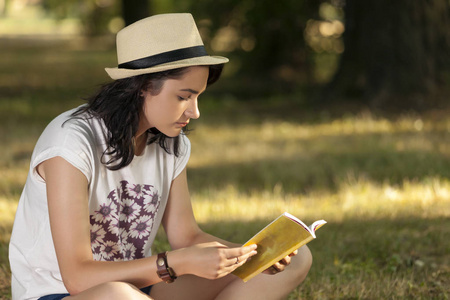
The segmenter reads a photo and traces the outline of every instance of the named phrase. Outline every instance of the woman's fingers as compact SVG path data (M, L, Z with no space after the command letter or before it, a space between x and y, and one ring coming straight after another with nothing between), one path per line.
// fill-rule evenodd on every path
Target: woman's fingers
M250 246L235 248L231 248L227 249L228 251L228 260L229 266L236 266L235 268L239 267L240 266L246 262L248 258L256 254L257 252L256 250L257 246L255 245L250 245Z
M242 265L246 262L248 258L256 254L256 245L252 245L247 247L230 248L222 249L220 250L226 252L226 261L224 265L217 270L217 278L225 276L229 274Z
M187 268L188 272L191 274L210 279L216 279L227 275L245 263L248 258L256 254L256 245L253 245L245 247L241 247L229 248L222 244L215 242L211 243L200 244L183 250L194 257L192 260L188 259L187 261L196 262L189 268Z
M297 255L298 251L297 249L290 254L274 264L269 268L264 271L264 273L269 274L276 274L283 271L291 262L291 257Z
M285 257L279 261L279 263L286 266L290 264L291 260L291 256L289 255Z

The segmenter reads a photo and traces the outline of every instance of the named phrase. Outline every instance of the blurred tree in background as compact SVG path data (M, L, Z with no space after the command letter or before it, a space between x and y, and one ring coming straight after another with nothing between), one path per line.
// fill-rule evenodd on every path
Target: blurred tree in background
M203 33L210 41L209 45L213 48L213 53L223 53L232 58L233 67L240 78L239 81L243 89L248 89L250 93L279 92L288 92L299 86L309 85L313 82L312 67L312 61L309 57L312 51L308 47L304 38L304 33L309 19L318 15L318 11L321 1L292 0L277 1L261 0L223 0L217 1L200 0L192 1L186 9L195 13L195 17L210 21L199 24Z
M360 99L376 107L412 108L419 109L434 106L447 100L442 98L449 96L447 87L450 79L450 2L446 0L398 0L394 1L384 0L347 0L344 8L346 29L344 35L345 50L341 58L340 66L328 88L328 97L335 95Z
M121 3L122 11L122 15L124 22L125 26L127 26L135 22L136 21L149 16L151 13L149 7L149 1L135 0L122 0Z
M450 5L448 0L364 0L282 0L278 1L260 0L123 0L119 1L109 0L41 0L42 4L48 12L57 17L77 16L81 19L85 34L91 36L116 31L127 24L151 14L174 12L191 12L197 21L200 32L212 53L231 57L231 62L227 67L229 88L243 96L257 96L275 93L288 94L320 89L324 91L319 99L321 103L336 102L355 98L362 104L377 108L394 107L405 109L424 109L446 103L449 95L450 67Z
M86 0L82 1L74 0L42 0L42 5L46 12L57 19L63 19L68 17L79 18L81 22L83 33L88 36L94 36L111 32L110 31L110 25L112 20L116 17L122 15L122 10L119 2L112 0Z

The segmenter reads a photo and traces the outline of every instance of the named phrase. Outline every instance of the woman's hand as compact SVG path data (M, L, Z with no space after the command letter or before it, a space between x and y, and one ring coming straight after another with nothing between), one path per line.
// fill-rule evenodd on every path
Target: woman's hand
M281 260L270 267L263 272L264 274L268 274L272 275L284 271L285 268L289 265L291 261L291 257L297 255L298 251L299 250L295 250L295 251L282 259Z
M168 253L168 263L174 270L177 275L190 274L209 279L217 279L227 275L246 262L248 258L256 254L257 245L253 245L245 247L240 247L230 248L218 242L211 242L194 245L190 247L177 250Z

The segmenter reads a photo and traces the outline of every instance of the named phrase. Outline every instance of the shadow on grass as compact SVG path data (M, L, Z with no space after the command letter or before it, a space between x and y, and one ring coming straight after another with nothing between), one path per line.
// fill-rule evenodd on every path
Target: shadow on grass
M281 184L284 192L293 193L302 193L317 190L335 191L340 183L354 179L365 178L382 184L388 182L393 185L401 185L406 180L413 180L424 181L433 177L450 179L450 162L445 155L439 152L440 134L435 131L434 136L424 136L419 139L418 143L430 144L435 149L415 149L395 150L396 141L407 141L415 136L411 134L391 134L388 141L383 141L382 134L372 134L364 135L310 138L298 142L300 148L298 153L277 157L269 157L262 159L255 159L250 157L248 162L215 164L199 167L188 167L189 177L191 190L195 191L207 188L218 189L231 185L245 193L252 190L272 190L275 185ZM280 154L289 152L284 152L282 143L273 142L271 148L278 149ZM201 149L196 153L201 156ZM449 133L442 132L443 137Z

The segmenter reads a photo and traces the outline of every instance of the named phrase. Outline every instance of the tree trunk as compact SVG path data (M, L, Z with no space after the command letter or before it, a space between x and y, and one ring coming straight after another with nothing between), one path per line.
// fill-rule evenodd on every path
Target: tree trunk
M398 0L394 1L386 0L347 0L345 8L346 28L344 35L345 50L341 58L340 66L334 78L328 87L326 97L358 98L371 106L382 108L388 108L421 109L435 105L443 90L447 90L445 78L450 72L449 54L450 50L450 9L448 0Z
M125 26L127 26L139 20L147 17L150 16L149 1L147 0L122 0L122 16L125 22Z

